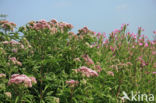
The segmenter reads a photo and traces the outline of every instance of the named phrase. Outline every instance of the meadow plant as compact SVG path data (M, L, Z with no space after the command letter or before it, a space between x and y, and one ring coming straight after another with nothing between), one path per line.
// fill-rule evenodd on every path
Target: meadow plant
M124 90L129 95L131 95L131 91L139 92L141 94L152 94L156 97L155 83L156 75L156 40L149 40L146 36L141 33L145 30L141 27L138 27L138 33L130 32L127 29L129 24L122 24L120 28L116 28L110 34L95 32L86 27L79 29L77 34L71 31L73 27L71 24L63 22L59 22L54 19L48 21L44 20L36 21L29 21L26 25L16 28L16 24L8 21L0 21L0 102L5 103L11 102L12 103L83 103L120 103L124 102L127 103L132 101L122 99ZM147 102L145 98L143 102ZM154 30L154 36L156 33Z

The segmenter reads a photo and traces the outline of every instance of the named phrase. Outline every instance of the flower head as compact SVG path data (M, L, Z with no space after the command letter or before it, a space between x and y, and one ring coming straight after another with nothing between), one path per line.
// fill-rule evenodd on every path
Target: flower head
M82 56L82 57L88 65L94 65L94 63L92 59L86 54Z
M107 74L111 76L114 76L114 73L112 71L108 71Z
M66 85L67 84L71 87L75 87L79 82L74 80L69 80L71 81L66 81Z
M152 72L152 74L156 74L156 72Z
M73 70L76 72L78 72L83 73L81 74L87 77L91 77L98 76L98 73L95 71L91 69L84 66L83 66L78 69Z
M5 95L9 98L13 97L12 96L11 92L5 92Z
M32 87L32 83L36 83L35 80L37 80L33 77L34 78L30 77L29 77L23 74L22 75L18 74L13 74L10 79L8 83L8 85L17 84L24 84L25 87Z
M0 78L6 77L6 75L2 73L0 73Z

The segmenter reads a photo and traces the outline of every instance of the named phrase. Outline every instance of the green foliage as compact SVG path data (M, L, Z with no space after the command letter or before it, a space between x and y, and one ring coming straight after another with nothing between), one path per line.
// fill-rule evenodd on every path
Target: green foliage
M156 52L156 43L150 43L153 41L145 41L143 36L142 38L140 29L137 39L125 31L127 27L126 24L118 33L112 32L107 39L105 36L104 38L102 34L96 35L91 31L86 28L84 28L76 35L69 31L73 28L69 25L61 22L59 23L54 21L50 22L46 22L51 27L45 28L43 27L39 29L34 26L39 25L40 21L36 22L33 21L18 29L18 31L13 31L5 28L1 25L0 40L0 73L6 74L5 78L0 76L0 101L4 103L6 102L17 103L22 102L27 103L122 103L121 97L123 96L122 91L126 91L128 94L131 91L140 91L140 93L147 93L156 94L156 90L154 90L156 81L156 75L154 74L156 65L156 55L153 53ZM10 80L12 74L24 74L30 76L34 76L38 82L31 87L26 87L22 84L18 84L8 85L8 81ZM98 76L86 76L82 73L78 73L73 71L83 66L85 66L93 70L98 73ZM76 85L71 85L66 82L72 80L78 81ZM15 57L17 61L15 62L10 59L11 57ZM98 71L97 66L98 64L102 70ZM11 93L11 96L6 95L6 91L7 92ZM46 21L41 21L42 26L45 22ZM84 56L88 56L86 61ZM15 41L19 43L13 43L12 41ZM22 33L22 37L18 35Z

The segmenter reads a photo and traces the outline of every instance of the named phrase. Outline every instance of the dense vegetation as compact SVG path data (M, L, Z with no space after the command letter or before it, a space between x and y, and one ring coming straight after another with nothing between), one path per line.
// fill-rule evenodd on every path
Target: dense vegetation
M155 90L156 82L156 41L148 40L145 36L140 34L143 30L140 26L138 29L138 33L131 33L127 31L127 24L123 24L120 29L116 29L108 35L104 33L96 33L85 27L79 30L77 35L70 31L73 27L71 24L55 21L57 20L46 21L42 20L40 21L32 21L25 25L19 28L16 28L16 24L8 21L0 21L0 102L3 103L74 103L117 103L128 102L128 100L120 98L123 96L123 90L131 96L131 91L142 93L151 94L156 97L156 88ZM143 101L147 102L145 97Z

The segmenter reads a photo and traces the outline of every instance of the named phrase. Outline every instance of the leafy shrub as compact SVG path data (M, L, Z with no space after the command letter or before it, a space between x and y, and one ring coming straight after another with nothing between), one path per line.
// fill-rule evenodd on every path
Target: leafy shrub
M77 34L69 31L74 27L70 24L54 20L48 21L42 20L40 21L32 21L18 29L18 31L14 31L15 24L7 21L0 21L0 69L0 102L11 102L46 103L102 103L107 102L112 103L123 102L122 98L122 91L126 91L128 94L131 91L139 91L142 93L156 94L156 90L152 89L155 87L156 49L156 41L151 41L146 38L141 33L143 30L140 26L137 34L127 32L127 24L122 25L120 29L116 29L106 37L106 33L96 33L85 27L79 30ZM22 33L22 36L18 35Z

